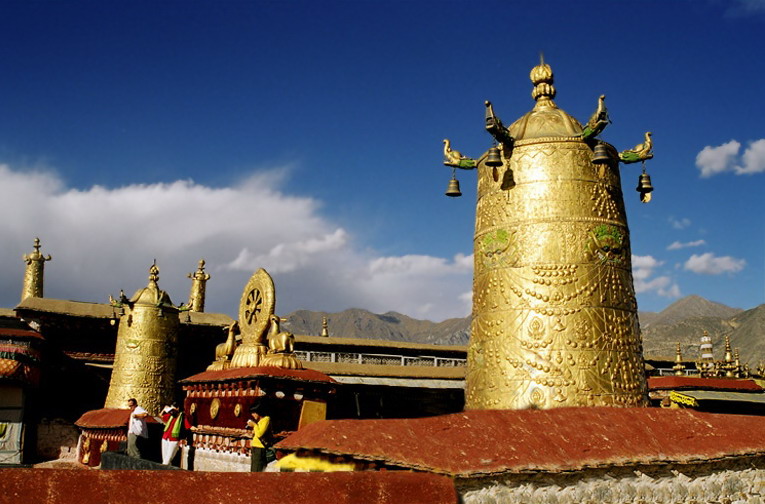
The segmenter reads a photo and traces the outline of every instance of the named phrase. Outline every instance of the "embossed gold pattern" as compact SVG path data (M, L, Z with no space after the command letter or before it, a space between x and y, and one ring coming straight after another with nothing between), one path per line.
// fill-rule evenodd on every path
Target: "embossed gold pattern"
M110 385L105 404L106 408L125 408L127 399L133 398L152 415L158 414L163 405L170 403L173 397L179 326L178 310L172 303L168 295L158 287L159 269L156 265L151 265L148 286L137 291L131 299L122 298L115 304L126 311L120 317L114 363Z
M474 257L473 312L467 374L466 409L509 409L599 405L618 406L646 405L646 389L636 302L632 280L629 235L617 163L593 164L593 143L582 138L582 125L555 105L552 69L543 62L532 70L534 109L510 126L503 135L486 127L495 136L513 137L501 144L503 168L486 166L486 155L479 158ZM616 149L599 140L617 161Z

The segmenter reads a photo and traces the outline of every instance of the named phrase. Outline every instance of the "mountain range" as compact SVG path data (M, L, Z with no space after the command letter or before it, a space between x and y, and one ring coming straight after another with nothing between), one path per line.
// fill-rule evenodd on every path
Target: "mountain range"
M675 359L676 346L679 342L684 360L695 360L699 355L700 338L706 330L712 339L715 357L723 358L725 335L729 336L733 347L739 348L742 362L755 366L761 361L765 361L765 304L749 310L729 307L692 294L679 300L660 312L639 312L645 357L652 359ZM354 308L337 313L330 313L301 310L290 313L283 327L297 334L317 335L321 333L322 317L327 317L329 335L337 337L361 338L443 345L468 345L471 317L449 319L438 323L425 320L419 320L394 312L375 314L366 310Z

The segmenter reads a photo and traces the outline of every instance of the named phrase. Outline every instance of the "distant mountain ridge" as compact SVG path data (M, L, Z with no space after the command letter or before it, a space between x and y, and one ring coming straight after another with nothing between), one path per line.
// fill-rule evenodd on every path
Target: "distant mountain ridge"
M716 356L721 358L724 351L724 336L730 336L732 346L740 348L741 360L755 366L761 360L765 361L765 304L746 311L692 295L679 300L660 312L639 312L645 357L674 359L676 344L680 343L684 359L695 360L699 354L699 341L704 331L708 331L712 339ZM289 313L284 328L296 334L320 335L323 316L328 317L329 336L448 345L468 345L471 317L449 319L438 323L425 320L419 320L394 312L375 314L363 309L354 308L337 313L315 312L307 310L301 310Z

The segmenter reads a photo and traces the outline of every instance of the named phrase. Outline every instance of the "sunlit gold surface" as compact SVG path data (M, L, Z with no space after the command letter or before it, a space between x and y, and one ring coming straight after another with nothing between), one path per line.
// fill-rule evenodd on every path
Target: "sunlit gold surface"
M532 71L536 107L508 128L515 142L502 144L505 166L495 168L484 165L485 155L478 165L478 194L474 248L473 318L468 359L466 409L508 409L595 405L637 406L646 404L646 385L643 371L642 350L631 270L629 235L622 196L620 177L617 164L592 164L593 147L582 139L582 125L552 103L555 92L550 65L541 64ZM616 151L606 144L615 159Z
M105 404L106 408L125 408L127 399L133 398L152 415L158 414L163 405L170 403L173 397L179 325L178 309L173 306L168 295L158 287L159 271L156 266L151 266L148 286L141 289L129 300L125 300L120 307L126 311L120 318L114 363L109 390Z
M273 280L267 272L261 268L252 275L245 287L240 301L239 314L239 326L241 333L241 343L235 350L230 367L235 368L258 366L268 349L265 339L266 331L269 324L269 317L274 314L275 302L275 290Z
M44 277L44 263L53 259L50 255L46 257L41 254L40 249L40 242L39 238L35 238L33 247L34 251L30 254L23 255L22 258L25 262L26 266L21 295L21 301L28 297L43 297Z
M187 274L187 277L192 279L192 284L188 304L189 310L196 312L203 312L204 308L206 287L206 282L212 277L204 271L205 265L204 259L199 261L197 272Z
M280 322L285 320L276 315L269 316L269 328L267 336L268 348L268 352L262 361L262 365L267 366L273 366L291 369L303 369L302 362L294 355L294 335L286 331L281 331L280 326Z

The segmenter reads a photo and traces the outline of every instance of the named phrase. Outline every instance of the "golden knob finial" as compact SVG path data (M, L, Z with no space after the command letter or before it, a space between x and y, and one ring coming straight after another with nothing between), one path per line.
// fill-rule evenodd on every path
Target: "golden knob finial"
M552 70L549 64L544 63L543 53L540 53L540 64L531 69L530 78L535 87L532 92L532 98L538 102L550 100L555 97L556 93L555 87L553 85L554 80Z
M325 316L323 317L322 318L322 325L321 336L324 337L329 337L328 328L328 320L326 316Z
M159 280L159 269L157 265L156 264L156 259L154 259L154 261L152 265L149 269L149 282L152 283L157 283Z

